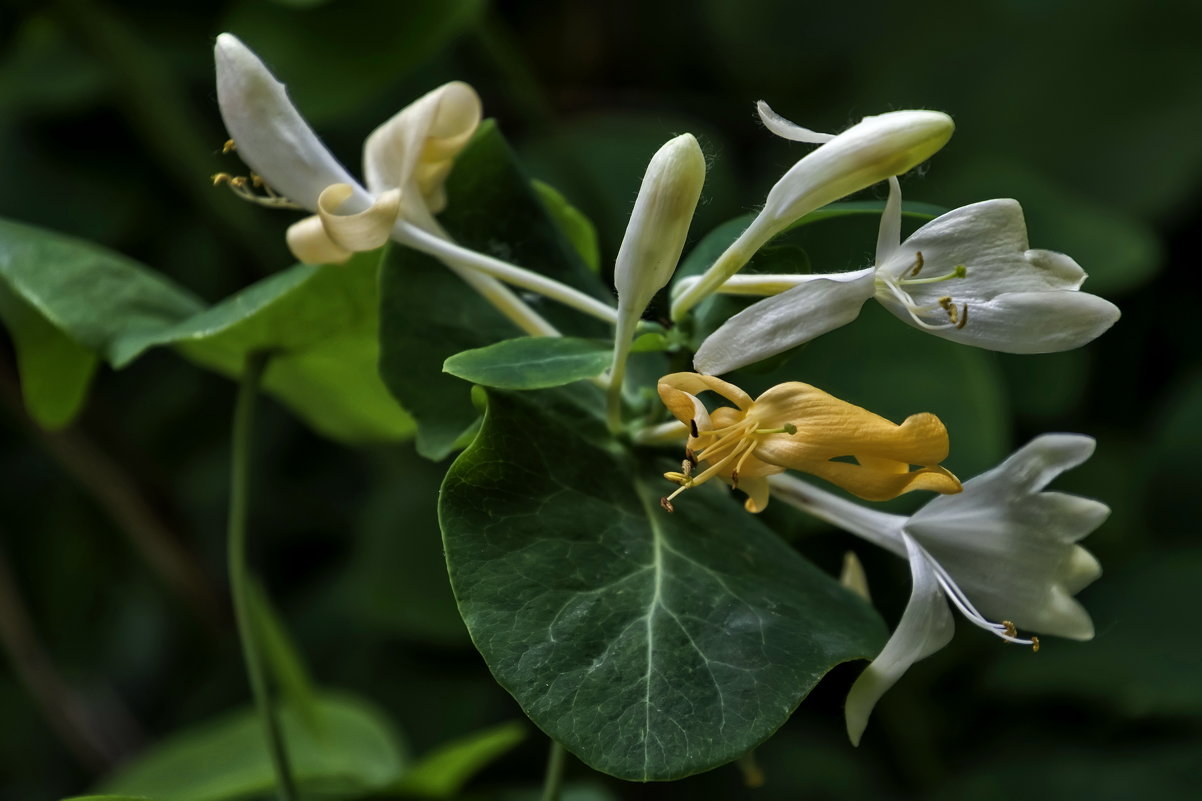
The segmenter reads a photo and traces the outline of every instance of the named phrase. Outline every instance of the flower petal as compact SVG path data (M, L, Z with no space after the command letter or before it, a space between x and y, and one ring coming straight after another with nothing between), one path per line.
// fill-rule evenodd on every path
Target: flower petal
M858 271L799 277L798 285L780 294L757 302L730 318L701 344L694 359L694 367L702 373L717 374L728 372L782 352L850 322L857 317L864 302L874 294L873 267Z
M906 287L918 304L930 303L945 295L970 300L986 300L1002 293L1078 289L1087 276L1076 262L1067 256L1047 251L1029 251L1027 231L1021 205L1013 199L993 199L954 209L925 224L912 234L882 268L897 277L914 264L917 251L923 254L924 267L922 277L932 277L949 273L959 265L965 265L966 277L942 283Z
M1104 521L1110 510L1098 501L1056 492L1041 492L1044 486L1063 471L1083 462L1093 451L1095 441L1082 435L1054 434L1037 437L997 467L966 482L961 495L935 498L911 517L905 529L940 563L985 616L1010 620L1022 628L1077 639L1090 639L1094 628L1086 610L1070 596L1100 576L1100 565L1086 550L1075 544Z
M797 434L766 437L757 450L757 456L787 467L792 460L822 460L843 456L861 455L921 466L936 465L948 456L949 445L946 429L937 416L927 413L912 415L899 425L860 407L837 398L815 387L799 382L787 382L773 387L756 398L753 412L763 428L777 428L789 424L796 426Z
M316 214L305 218L291 225L286 231L286 242L293 255L303 264L342 264L349 260L354 253L341 247L331 239L321 218Z
M688 372L679 372L666 375L659 379L660 393L662 399L664 391L661 387L667 387L695 395L705 391L713 391L729 400L741 409L745 410L751 407L752 399L748 394L735 385L712 376Z
M770 495L770 486L766 476L740 477L738 489L746 493L747 497L744 504L746 511L755 514L763 511L768 503Z
M227 129L236 146L239 156L278 193L310 211L316 211L318 195L330 184L341 183L353 186L356 203L365 206L369 203L366 193L320 141L289 100L284 85L275 79L256 55L234 36L224 32L216 38L215 53L218 103Z
M904 537L912 575L912 594L898 626L881 652L861 674L850 690L845 707L845 717L848 734L853 745L858 745L872 710L882 695L893 686L911 665L944 647L951 640L954 630L954 622L934 573L925 556L909 537Z
M1122 314L1114 304L1098 296L1078 291L1064 290L1060 291L1015 292L999 295L985 302L967 302L967 321L962 328L948 327L927 332L952 341L1006 353L1029 354L1060 352L1085 345L1112 327ZM881 301L899 318L913 326L913 321L895 300Z
M760 99L757 103L757 112L762 122L769 131L778 136L788 140L806 143L819 144L832 140L836 135L817 132L798 125L778 114L764 101Z
M352 214L338 214L339 210L353 194L353 188L346 184L334 184L324 190L318 198L318 214L331 240L340 247L351 252L360 252L374 250L382 246L388 241L400 211L401 193L399 189L389 190L379 195L368 209Z
M481 120L482 110L479 96L470 85L458 81L445 84L413 102L377 128L366 140L364 148L364 170L367 186L374 194L396 188L404 189L406 216L416 208L418 223L424 217L442 210L446 202L443 184L453 165L454 159L470 140Z
M816 461L804 463L798 462L789 466L829 481L865 500L874 501L890 500L908 492L922 490L948 494L961 492L960 480L941 466L925 467L911 471L888 471L845 462L829 461Z

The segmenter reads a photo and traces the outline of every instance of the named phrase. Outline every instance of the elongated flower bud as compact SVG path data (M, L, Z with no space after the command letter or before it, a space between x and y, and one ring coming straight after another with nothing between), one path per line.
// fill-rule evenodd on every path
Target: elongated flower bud
M886 179L906 172L929 158L946 144L955 129L950 116L940 112L923 110L903 110L867 117L802 158L770 190L761 216L769 227L779 230L813 210Z
M616 260L614 278L620 304L636 316L640 315L657 291L667 284L679 260L705 178L706 166L701 149L693 135L685 133L671 140L661 147L649 163Z
M705 178L706 166L703 154L694 136L686 133L676 137L662 146L649 162L616 260L614 280L618 296L618 318L616 322L614 356L611 369L607 411L609 428L615 432L621 429L620 398L627 357L639 318L656 293L669 282L679 261Z
M951 118L944 113L924 110L905 110L867 117L854 126L830 139L800 160L773 186L759 215L698 281L675 300L671 317L678 320L699 301L713 292L740 269L771 238L808 213L876 183L906 172L929 158L949 140L954 128ZM813 141L814 133L798 128L807 135L804 141ZM777 126L776 116L766 118L766 124Z

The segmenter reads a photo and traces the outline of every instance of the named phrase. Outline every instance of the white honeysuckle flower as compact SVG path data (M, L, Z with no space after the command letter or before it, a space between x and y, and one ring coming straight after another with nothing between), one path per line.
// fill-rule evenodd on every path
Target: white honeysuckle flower
M788 276L744 276L731 291L741 294L780 292L734 315L700 345L694 364L698 372L721 374L790 349L855 319L866 301L874 297L902 321L943 338L996 351L1023 354L1058 352L1080 347L1108 330L1121 315L1114 303L1079 290L1087 275L1071 257L1053 251L1029 249L1022 209L1015 199L992 199L956 209L928 222L900 243L901 202L899 182L891 178L889 197L882 215L874 267L841 273Z
M312 264L347 260L353 252L379 248L391 235L395 222L402 216L426 230L438 230L432 215L446 205L442 185L458 152L467 144L481 120L481 103L475 91L463 82L450 82L418 99L375 130L365 141L363 154L365 186L356 181L320 141L292 104L284 87L241 41L227 32L218 36L215 48L218 102L225 123L240 156L273 191L267 205L282 205L281 198L317 214L292 226L287 241L298 259Z
M456 157L469 142L481 121L481 103L474 89L463 82L450 82L418 99L376 129L365 141L363 156L365 184L360 184L331 154L294 107L284 87L253 52L234 36L225 32L217 37L215 52L218 102L234 148L255 173L250 180L221 174L214 180L228 183L241 197L269 206L305 209L315 214L292 225L287 234L288 247L301 262L315 264L344 262L355 252L374 250L390 239L437 257L525 332L534 335L557 335L557 330L496 279L548 296L613 324L616 310L595 298L546 277L455 244L432 216L446 206L444 183Z
M698 302L719 289L722 283L741 269L766 242L809 212L881 181L906 172L929 158L950 139L955 126L947 114L926 110L902 110L868 117L838 135L819 134L791 123L774 112L761 100L757 108L766 128L784 138L821 145L796 163L769 191L764 207L752 222L699 279L677 295L672 308L672 318L678 320Z
M1091 437L1073 434L1044 434L1018 450L997 467L964 483L961 494L937 496L909 518L868 509L785 474L769 478L775 496L909 560L913 583L912 596L890 641L854 684L846 705L847 729L853 743L858 744L874 704L913 663L938 650L950 640L953 626L947 600L972 623L1007 641L1039 647L1038 637L1019 638L1018 628L1079 640L1090 640L1095 632L1089 614L1073 596L1102 574L1097 560L1077 543L1105 521L1110 508L1095 500L1044 489L1057 475L1088 460L1096 445Z

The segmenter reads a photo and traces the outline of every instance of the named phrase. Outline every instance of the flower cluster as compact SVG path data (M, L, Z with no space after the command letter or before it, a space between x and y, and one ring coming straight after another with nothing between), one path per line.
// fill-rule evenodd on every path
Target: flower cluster
M662 410L639 408L623 392L627 358L642 315L676 270L705 180L706 162L696 139L687 133L668 141L650 160L614 267L617 308L539 274L457 245L435 217L448 202L442 184L482 120L480 98L466 83L449 83L425 95L374 130L364 145L364 183L359 182L329 153L290 102L284 87L238 39L223 33L216 45L218 99L232 145L254 172L249 178L215 177L251 201L312 212L288 229L287 246L304 263L337 263L392 240L435 256L530 336L560 334L510 287L539 293L615 326L613 360L607 373L593 379L607 391L609 430L642 444L684 440L682 467L664 474L678 487L660 501L666 513L684 491L717 478L744 494L747 512L762 512L771 494L908 560L914 590L895 633L851 689L846 711L849 736L858 743L875 702L915 662L945 645L952 635L951 605L971 622L1012 643L1038 648L1038 637L1021 637L1018 628L1084 640L1094 633L1088 614L1071 596L1099 575L1099 565L1077 542L1104 521L1109 509L1096 501L1044 490L1053 477L1088 458L1095 444L1089 437L1061 433L1039 437L994 469L963 484L941 464L949 456L949 432L934 414L917 412L898 424L797 380L779 384L754 397L718 376L778 354L852 321L872 298L908 325L951 341L1007 353L1048 353L1083 346L1113 326L1120 313L1113 303L1080 290L1087 275L1070 256L1029 247L1021 206L1012 199L986 200L939 215L902 242L900 176L936 154L955 129L946 113L909 109L868 117L836 136L793 125L761 102L759 112L766 129L788 140L818 145L772 186L758 215L701 276L678 279L672 288L671 319L682 323L699 303L717 292L765 296L725 321L701 343L693 357L694 372L673 372L658 379L658 396L675 421L655 423ZM817 208L882 181L888 184L872 265L846 273L738 275L762 246ZM864 500L879 501L921 489L939 494L909 518L876 511L803 481L787 470L814 475Z

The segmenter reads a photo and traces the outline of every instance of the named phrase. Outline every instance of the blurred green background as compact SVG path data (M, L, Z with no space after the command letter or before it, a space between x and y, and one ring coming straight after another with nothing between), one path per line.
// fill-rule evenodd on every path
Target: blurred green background
M907 198L949 207L993 197L1017 197L1026 209L1032 245L1071 253L1092 276L1085 288L1118 302L1124 317L1112 331L1084 351L1035 357L947 354L872 315L793 361L808 379L888 414L909 380L948 400L956 472L973 475L1040 431L1073 430L1098 437L1097 455L1056 485L1109 502L1114 515L1087 543L1107 573L1080 596L1097 621L1098 638L1085 645L1049 639L1037 658L963 625L952 646L917 666L881 704L860 750L850 748L842 731L841 701L858 667L837 668L758 756L767 783L751 791L733 766L671 785L627 786L570 766L585 798L1009 799L1023 794L1071 799L1194 798L1202 778L1202 642L1194 616L1202 573L1197 454L1202 448L1202 340L1195 327L1201 282L1193 237L1202 219L1202 5L1188 0L807 3L788 0L661 2L293 0L188 3L5 0L0 6L0 215L94 240L149 264L211 302L290 263L281 234L293 217L250 206L208 185L211 173L240 167L227 155L212 82L211 45L218 31L236 32L287 82L298 106L337 154L357 170L361 138L412 98L451 78L472 82L535 177L553 184L597 224L604 258L612 261L646 160L665 139L686 129L697 134L712 164L693 236L756 206L774 179L804 151L768 135L753 118L755 99L816 130L839 130L863 115L916 106L948 111L959 127L948 147L903 184ZM164 735L248 699L225 593L222 562L232 384L160 351L120 373L102 372L83 419L62 433L42 433L21 411L10 343L0 343L0 798L38 801L82 792L111 765ZM456 735L522 716L467 641L445 582L434 506L440 471L403 447L348 450L315 435L273 402L263 403L252 557L320 682L377 700L418 754ZM535 786L546 746L537 733L473 784L474 798ZM858 546L886 621L895 622L909 589L904 565ZM802 551L833 572L852 538L814 526L797 533ZM873 241L863 239L863 253L815 269L858 267ZM887 371L909 352L916 369L908 376Z

